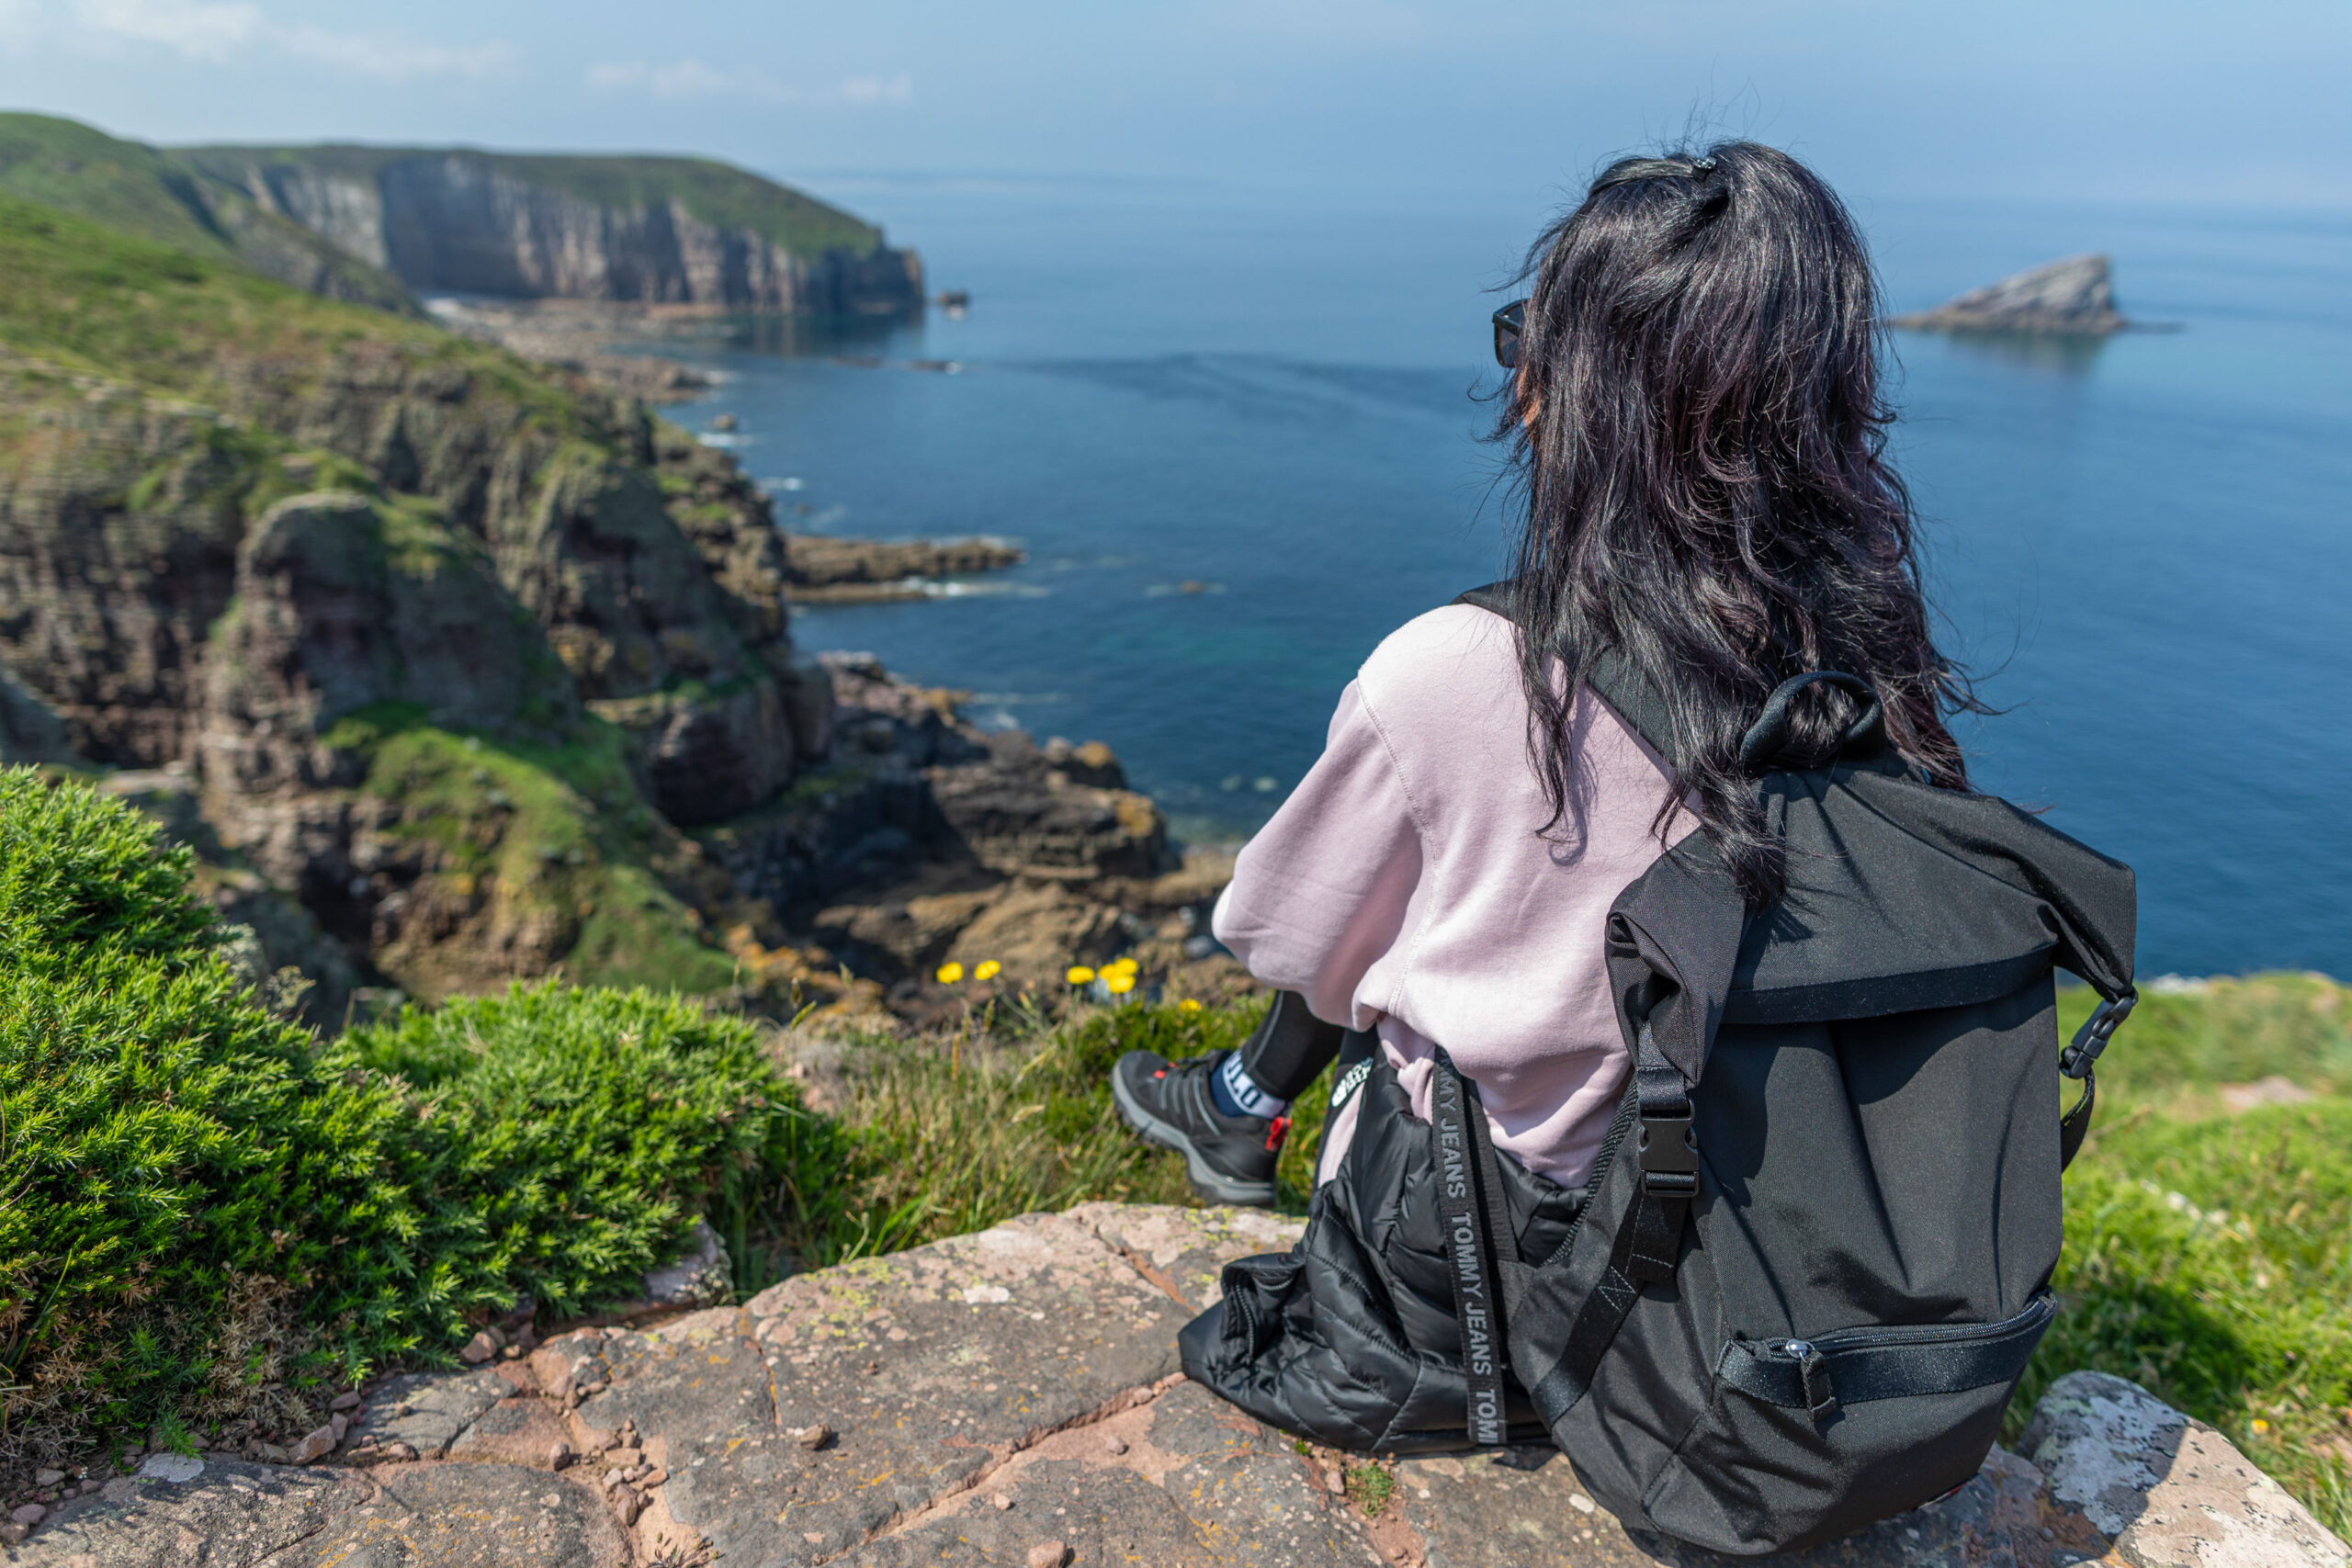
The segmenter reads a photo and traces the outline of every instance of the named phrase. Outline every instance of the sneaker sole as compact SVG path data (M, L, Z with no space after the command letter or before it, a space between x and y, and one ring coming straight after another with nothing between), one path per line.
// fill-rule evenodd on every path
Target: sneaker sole
M1114 1102L1124 1121L1146 1141L1185 1156L1188 1179L1195 1193L1208 1201L1230 1205L1272 1208L1277 1192L1274 1182L1255 1183L1238 1180L1220 1173L1207 1164L1195 1146L1182 1132L1148 1112L1130 1096L1122 1078L1114 1074L1112 1087Z

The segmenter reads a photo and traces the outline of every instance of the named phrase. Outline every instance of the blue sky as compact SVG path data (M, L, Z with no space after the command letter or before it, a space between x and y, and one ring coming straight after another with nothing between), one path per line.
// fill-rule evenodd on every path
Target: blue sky
M714 153L788 178L920 173L1201 182L1298 197L1476 203L1556 191L1610 152L1700 123L1791 147L1863 198L2030 197L2352 209L2352 5L2344 0L2004 0L1962 7L1871 0L1681 0L1543 4L1340 0L846 1L823 6L741 0L0 0L0 104L66 114L153 141L344 139Z

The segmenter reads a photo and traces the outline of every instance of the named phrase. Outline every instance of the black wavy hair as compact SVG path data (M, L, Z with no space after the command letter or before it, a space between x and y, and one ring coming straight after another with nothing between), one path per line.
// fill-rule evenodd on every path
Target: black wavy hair
M1983 711L1964 675L1934 644L1920 579L1910 497L1884 451L1893 413L1880 393L1881 333L1872 270L1859 231L1835 193L1792 156L1747 141L1613 163L1531 249L1523 276L1532 280L1514 376L1504 393L1495 434L1510 447L1523 513L1514 566L1532 755L1554 809L1543 831L1555 836L1570 815L1569 712L1576 685L1608 648L1649 677L1672 714L1672 787L1657 820L1661 836L1687 798L1752 906L1774 902L1785 888L1785 855L1737 759L1740 741L1777 683L1807 670L1839 670L1867 680L1883 705L1890 746L1935 784L1966 789L1965 761L1944 719L1949 711ZM1814 682L1795 704L1788 756L1815 761L1834 755L1859 701L1827 682Z

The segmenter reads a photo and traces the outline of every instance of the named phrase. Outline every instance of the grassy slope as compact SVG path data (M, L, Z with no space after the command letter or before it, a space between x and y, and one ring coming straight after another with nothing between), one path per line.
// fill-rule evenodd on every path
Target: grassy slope
M2012 1430L2052 1377L2086 1366L2130 1377L2219 1427L2340 1534L2352 1534L2352 989L2313 976L2271 976L2215 984L2202 995L2148 997L2102 1063L2099 1119L2067 1181L2068 1242L2054 1281L2067 1307L2044 1340L2012 1410ZM2315 1098L2230 1113L2219 1088L2282 1077ZM2062 1026L2071 1029L2091 1006L2087 992L2062 994Z
M225 256L210 257L145 240L79 215L0 193L0 348L158 392L209 402L221 400L223 371L259 363L294 378L326 367L335 355L363 342L401 345L425 359L444 360L483 377L560 434L584 433L571 399L519 360L419 321L320 298L262 276Z
M2086 1367L2130 1377L2222 1430L2341 1533L2352 1525L2352 989L2295 976L2217 984L2204 996L2151 997L2119 1037L2101 1070L2101 1112L2086 1151L2067 1178L2068 1238L2055 1281L2066 1303L2020 1389L2009 1435L2052 1377ZM971 1032L942 1045L866 1040L850 1045L841 1113L867 1159L858 1220L835 1243L847 1252L902 1246L1089 1199L1190 1202L1179 1160L1145 1147L1118 1123L1104 1075L1122 1050L1144 1045L1174 1058L1236 1043L1254 1023L1259 1004L1191 1010L1168 1004L1080 1010L1061 1022L975 987ZM1281 1168L1283 1208L1303 1212L1328 1080L1301 1100ZM2228 1115L2218 1089L2278 1076L2316 1094L2312 1100ZM2069 1031L2089 1009L2088 992L2062 992L2062 1019Z
M141 143L117 139L73 120L24 113L0 113L0 192L96 220L126 234L214 260L236 260L248 245L266 243L272 251L311 256L322 270L340 275L350 286L348 293L390 309L407 305L406 292L394 279L344 254L297 223L257 209L241 192L209 183L188 166ZM219 221L222 211L241 220L233 231Z
M617 729L592 717L578 722L561 744L435 728L410 708L389 705L344 717L323 737L330 747L367 758L366 792L403 805L399 835L428 841L446 853L446 867L431 874L464 896L492 880L529 905L575 915L578 933L564 961L565 978L582 986L643 986L700 994L726 989L733 978L732 960L698 940L695 919L661 879L655 867L678 850L678 841L636 793Z
M692 216L717 226L755 231L791 253L812 257L837 247L865 254L883 244L882 230L799 191L715 160L665 156L512 154L458 148L384 147L331 144L307 147L195 147L173 151L187 165L218 177L242 178L242 170L254 164L300 165L329 175L372 181L387 165L408 159L460 155L519 180L608 208L641 208L678 200Z
M140 238L224 259L233 256L233 247L208 214L192 175L142 144L120 141L77 122L30 114L0 114L0 191L74 212Z
M17 434L44 412L84 400L90 377L168 398L216 402L223 377L258 361L292 385L356 344L398 344L426 361L447 362L553 433L581 442L594 435L572 398L511 356L414 321L318 298L260 276L235 264L143 242L74 215L0 194L0 357L24 356L0 368L0 468L10 463ZM655 863L682 846L643 803L619 761L618 733L593 716L577 719L564 746L434 729L411 716L358 715L339 738L371 759L367 790L411 807L409 830L431 837L488 841L468 852L490 859L532 898L557 902L579 915L581 932L565 966L575 982L662 984L705 991L727 985L732 964L695 938L694 918L656 874ZM323 453L295 454L289 443L253 425L224 421L215 428L220 483L250 517L293 491L324 482L368 488L356 466ZM135 511L146 502L138 487L114 502ZM427 504L403 498L399 510Z

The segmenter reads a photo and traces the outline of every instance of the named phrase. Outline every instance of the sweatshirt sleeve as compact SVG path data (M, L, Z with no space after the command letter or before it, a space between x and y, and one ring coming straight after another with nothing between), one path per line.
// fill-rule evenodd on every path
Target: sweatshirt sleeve
M1256 978L1271 987L1299 992L1316 1017L1349 1027L1369 1028L1383 1009L1355 997L1367 971L1400 937L1423 863L1416 810L1380 728L1357 682L1350 682L1337 705L1323 754L1274 816L1239 852L1233 880L1218 900L1211 928Z

